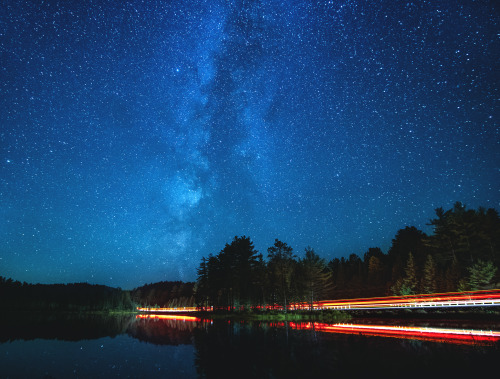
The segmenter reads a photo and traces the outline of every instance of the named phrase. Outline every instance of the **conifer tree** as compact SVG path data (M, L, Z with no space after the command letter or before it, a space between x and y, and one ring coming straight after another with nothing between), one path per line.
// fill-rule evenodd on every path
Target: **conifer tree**
M394 286L390 287L394 295L400 295L402 296L414 294L417 288L418 281L417 280L416 268L412 253L410 251L405 269L405 277L397 281Z
M491 261L485 262L479 260L478 262L468 269L470 275L469 280L469 284L470 290L476 290L483 289L488 286L491 282L496 273L497 269Z
M312 248L308 247L305 250L305 258L299 261L299 266L302 272L302 279L305 296L311 310L313 309L313 303L324 295L330 286L331 279L331 275L326 266L324 259L320 258L318 254L316 254Z
M269 267L270 269L272 280L277 296L284 307L284 311L286 312L290 295L291 280L295 262L292 248L276 238L274 245L268 248Z
M435 293L437 288L436 281L436 266L433 259L430 253L427 257L424 267L423 277L422 282L422 288L424 293Z

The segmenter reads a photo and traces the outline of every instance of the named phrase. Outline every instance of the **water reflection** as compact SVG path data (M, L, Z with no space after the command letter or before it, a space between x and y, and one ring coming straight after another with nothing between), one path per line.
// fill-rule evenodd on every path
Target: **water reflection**
M313 322L298 323L290 322L289 326L294 329L313 330L329 333L344 334L350 334L368 336L375 336L404 339L411 339L458 344L471 345L493 345L500 340L500 332L491 330L483 330L459 328L451 328L420 326L408 326L382 325L342 323L332 324ZM284 326L282 322L279 326Z
M376 323L365 320L358 323L339 323L333 324L317 322L282 322L258 323L259 327L289 328L299 330L310 330L315 332L369 336L416 340L469 345L496 345L500 340L500 331L493 330L487 326L483 328L460 327L456 325L455 327L431 326L427 323L404 325ZM206 330L206 323L212 324L213 320L203 320L197 317L189 316L154 314L140 314L135 317L141 320L153 320L158 322L143 321L138 327L132 330L140 329L148 338L144 337L143 340L159 344L163 341L170 341L169 335L175 330L188 331L192 332L201 326ZM253 323L238 322L234 323L230 321L226 322L233 327Z
M309 377L320 375L354 376L380 374L394 377L409 373L424 375L430 371L445 374L484 373L493 368L500 354L499 345L500 333L490 330L474 334L474 325L467 325L469 330L465 331L463 326L446 327L446 323L437 327L426 321L425 329L420 325L393 325L364 321L354 324L297 323L289 322L272 323L217 320L203 320L192 316L150 315L141 314L136 316L104 317L70 317L63 315L44 317L17 317L12 320L0 320L0 374L21 377L32 372L64 377L76 375L98 377L128 376L151 377L198 377L217 378L231 376L268 378L293 377ZM35 362L36 367L30 367L25 362Z
M337 327L333 325L284 323L264 324L215 322L206 325L205 330L195 329L196 362L198 373L205 377L221 377L228 372L237 372L248 377L310 377L336 374L341 377L355 377L367 375L404 376L436 374L456 375L461 377L465 372L478 374L494 368L499 355L498 344L485 346L481 344L461 345L438 342L431 342L420 336L407 336L403 339L382 337L365 325L365 329Z
M20 340L47 339L54 339L68 341L78 341L84 339L96 339L106 337L114 337L124 333L135 319L129 315L117 315L113 316L91 315L56 313L51 314L39 313L21 313L19 314L4 314L0 315L0 343L8 341Z
M127 333L131 336L141 341L152 343L158 345L175 345L192 344L193 332L198 327L201 320L195 317L175 315L137 315L135 322L130 325L127 329Z

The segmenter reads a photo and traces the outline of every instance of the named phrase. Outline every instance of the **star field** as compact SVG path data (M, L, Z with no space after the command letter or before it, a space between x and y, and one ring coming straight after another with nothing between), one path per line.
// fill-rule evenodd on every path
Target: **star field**
M99 1L6 1L0 12L0 275L23 281L47 283L84 281L128 288L161 280L194 280L201 257L217 253L236 235L249 235L263 255L276 237L290 244L300 257L308 244L326 259L362 253L376 245L386 252L397 230L411 225L430 233L427 223L438 206L448 209L458 200L473 208L481 206L500 209L500 131L498 124L499 7L492 2L476 1L244 1Z

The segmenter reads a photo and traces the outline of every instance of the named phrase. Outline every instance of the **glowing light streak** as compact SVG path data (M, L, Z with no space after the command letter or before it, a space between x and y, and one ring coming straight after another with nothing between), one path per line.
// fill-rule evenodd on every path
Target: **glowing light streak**
M352 299L326 300L314 302L312 306L314 310L330 309L345 310L395 309L404 308L432 308L455 307L471 307L500 306L500 289L491 290L462 292L430 294L424 294L404 296L396 296ZM178 313L195 312L200 310L207 311L213 311L213 307L205 307L202 309L194 307L170 308L144 308L138 307L137 310L141 312L158 313ZM310 303L293 303L288 306L288 310L305 310L310 309ZM279 305L274 304L270 305L256 307L258 309L281 310L283 307ZM227 306L228 311L232 310Z
M313 303L313 309L342 309L346 310L353 309L409 308L424 307L458 307L481 306L496 306L500 305L500 290L496 289L494 290L476 291L434 294L425 294L396 297L398 296L371 298L331 300L320 301ZM309 305L302 303L298 304L294 304L291 306L300 309L308 309Z
M168 308L164 308L144 307L137 307L137 310L140 312L163 313L161 312L172 313L176 313L193 312L198 311L198 308L194 307Z
M201 319L197 317L191 316L176 315L148 314L138 314L140 315L136 315L136 319L148 319L169 320L190 321L201 321Z
M424 340L436 342L441 342L472 345L491 345L500 341L500 331L487 331L468 329L436 328L430 327L397 326L381 325L353 324L344 324L340 323L336 324L316 323L296 323L290 322L289 325L294 329L316 330L321 332L345 334L399 338Z
M293 329L302 330L311 330L328 333L370 336L393 338L414 339L435 342L440 342L470 345L493 345L499 343L500 339L500 331L467 329L426 327L410 326L376 325L362 324L340 323L332 324L316 322L308 322L302 323L292 322L288 322L288 326ZM169 320L193 322L204 321L200 318L192 316L174 314L155 314L151 313L147 314L137 314L136 319ZM286 324L282 321L268 324L273 327L284 327ZM227 322L231 325L231 319Z

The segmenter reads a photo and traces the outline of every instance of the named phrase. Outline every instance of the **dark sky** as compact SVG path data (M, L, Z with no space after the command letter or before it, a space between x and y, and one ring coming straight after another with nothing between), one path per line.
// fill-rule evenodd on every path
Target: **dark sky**
M161 280L194 280L201 257L217 253L236 235L249 235L263 256L276 237L292 246L299 257L308 245L326 259L364 253L369 247L380 246L386 253L397 230L411 225L430 233L428 223L437 207L448 209L458 200L470 207L500 208L499 46L499 9L495 1L405 1L383 0L349 1L198 1L4 0L0 12L0 275L23 281L47 283L84 281L128 288Z

